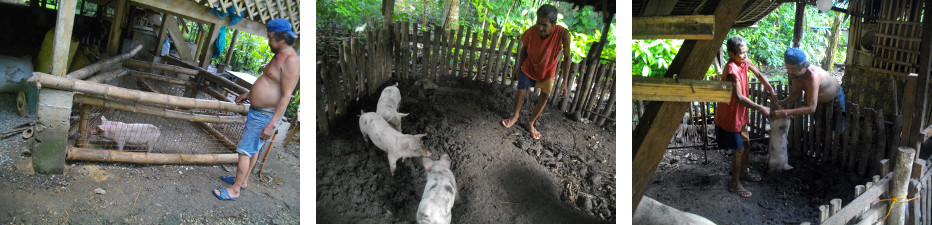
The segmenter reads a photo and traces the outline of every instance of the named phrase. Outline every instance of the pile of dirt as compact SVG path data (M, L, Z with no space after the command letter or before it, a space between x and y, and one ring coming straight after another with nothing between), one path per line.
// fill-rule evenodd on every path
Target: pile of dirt
M540 141L532 139L529 132L519 124L510 128L502 127L500 120L513 112L514 90L508 87L463 79L449 79L435 83L455 92L442 92L423 89L423 84L412 81L402 81L399 87L403 95L399 112L410 114L402 120L402 134L427 134L423 141L425 146L432 151L434 160L444 153L450 156L458 187L457 199L453 209L453 223L613 223L615 216L615 131L604 130L591 123L586 124L569 120L552 106L545 109L535 126L544 135ZM317 135L317 221L323 223L413 223L426 180L425 172L419 158L411 158L400 161L394 175L390 175L386 154L369 142L364 141L358 128L358 116L335 122L328 135ZM361 98L356 106L348 108L349 112L374 111L380 91ZM520 123L527 122L536 97L527 97L525 102Z

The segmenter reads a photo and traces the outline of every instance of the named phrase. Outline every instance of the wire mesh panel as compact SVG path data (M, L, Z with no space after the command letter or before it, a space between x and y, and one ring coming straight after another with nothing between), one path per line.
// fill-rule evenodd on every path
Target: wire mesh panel
M237 113L205 109L174 109L152 104L142 104L96 96L103 99L109 104L120 104L132 106L131 110L123 109L113 109L97 106L85 105L81 107L76 107L77 110L88 110L80 114L87 116L86 127L81 128L77 138L86 140L86 148L102 150L119 150L122 143L122 151L143 152L160 153L204 154L235 153L235 146L242 135L244 126L242 123L217 123L195 122L191 119L180 119L155 116L149 111L169 111L185 115L221 116L232 117L241 116ZM184 95L186 86L130 77L124 77L115 84L120 87L178 96ZM216 100L213 96L200 92L196 98L203 99ZM229 101L236 97L227 95Z

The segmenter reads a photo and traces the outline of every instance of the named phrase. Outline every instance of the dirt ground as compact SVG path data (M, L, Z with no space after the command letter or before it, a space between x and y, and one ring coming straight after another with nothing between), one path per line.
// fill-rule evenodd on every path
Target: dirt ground
M299 198L299 144L291 143L284 151L274 152L268 158L261 180L254 172L245 191L238 201L219 201L210 190L228 185L218 178L222 175L231 175L235 165L184 166L136 165L114 163L66 162L65 174L57 175L36 174L32 169L31 158L23 154L28 141L17 134L0 137L0 203L0 224L184 224L239 224L243 223L274 224L297 224L299 220L300 203ZM15 94L0 94L0 130L6 130L16 124L34 119L35 115L23 119L15 114ZM94 193L98 187L107 192L103 194Z
M403 81L400 86L402 97L399 112L410 113L402 122L402 134L427 134L424 145L434 153L430 158L437 159L443 153L449 153L458 188L457 199L453 207L452 223L615 223L616 204L615 131L602 129L594 124L573 121L550 105L544 110L536 128L544 135L541 140L533 140L526 129L518 125L505 129L499 121L513 113L514 88L457 79L438 83L439 86L475 90L480 94L466 94L448 95L440 93L415 92L414 81ZM390 175L385 152L363 140L358 127L358 116L348 116L344 121L339 121L327 135L317 134L316 178L317 184L316 220L320 223L413 223L426 181L425 172L419 158L410 158L399 162L394 176ZM360 109L370 112L374 110L381 90L365 97L347 111L354 115L358 115ZM527 122L536 97L527 97L519 123Z
M705 152L700 149L690 149L668 150L660 164L648 189L646 195L672 207L705 217L719 224L795 224L818 221L818 206L826 204L833 198L840 198L846 203L853 199L854 186L863 183L856 177L849 177L846 172L804 156L790 158L789 163L796 168L776 175L766 174L767 158L766 142L752 143L749 167L753 173L761 174L763 180L759 182L741 181L745 188L752 192L753 196L749 198L743 198L729 191L728 186L733 150L708 149L708 164L705 163Z

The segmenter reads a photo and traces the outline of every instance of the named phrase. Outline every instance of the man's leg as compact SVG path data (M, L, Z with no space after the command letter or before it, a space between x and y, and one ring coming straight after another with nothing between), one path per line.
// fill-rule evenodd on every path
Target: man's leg
M238 160L236 173L235 180L234 184L227 188L227 191L232 198L238 198L240 194L240 188L245 187L246 179L248 179L248 175L250 162L250 157L248 157L244 154L238 154ZM218 195L220 195L220 191L216 190L214 192ZM256 153L253 157L257 158Z
M542 112L547 103L549 94L547 93L541 93L538 97L538 99L529 121L528 126L533 138L536 139L541 139L541 134L535 129L534 125L539 116Z
M502 122L505 127L509 128L515 124L518 120L520 112L520 110L523 104L523 97L526 92L527 89L519 89L516 93L514 103L515 108L514 113L512 118L503 120Z
M749 157L750 153L749 150L750 146L749 139L748 127L746 126L742 127L741 137L744 147L744 151L742 155L742 158L740 167L742 172L740 177L748 180L758 182L756 181L761 181L761 177L759 175L750 173L748 166Z
M731 170L732 174L732 178L730 184L730 190L735 193L742 197L751 197L752 193L744 188L740 183L740 177L742 173L745 169L741 166L745 164L745 156L747 153L744 148L739 148L734 151L733 161Z

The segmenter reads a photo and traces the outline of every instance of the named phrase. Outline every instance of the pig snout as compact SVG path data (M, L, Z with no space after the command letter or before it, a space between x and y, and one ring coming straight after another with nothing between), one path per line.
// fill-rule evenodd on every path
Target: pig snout
M430 151L426 149L422 149L422 156L425 157L429 157L431 156L431 152Z

